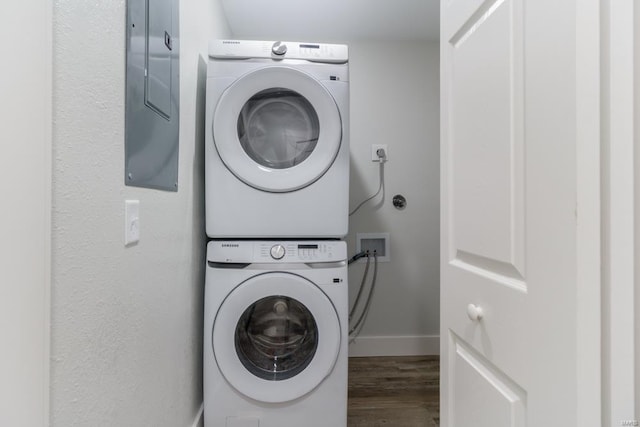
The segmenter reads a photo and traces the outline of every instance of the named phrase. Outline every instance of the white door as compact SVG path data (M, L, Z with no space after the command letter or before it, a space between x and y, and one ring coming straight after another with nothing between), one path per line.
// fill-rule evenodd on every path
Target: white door
M579 201L598 193L598 185L584 189L580 177L586 139L580 139L583 110L592 100L582 96L580 60L582 19L579 2L508 0L450 0L441 2L442 189L441 258L441 425L446 427L577 426L582 418L584 371L598 379L599 367L596 357L590 373L579 355L585 341L599 339L598 329L581 336L583 309L581 296L586 290L580 278L585 266L581 246L582 237L590 233L598 237L597 225L584 231L578 221ZM598 316L598 300L593 300L594 316ZM598 416L589 422L599 425Z

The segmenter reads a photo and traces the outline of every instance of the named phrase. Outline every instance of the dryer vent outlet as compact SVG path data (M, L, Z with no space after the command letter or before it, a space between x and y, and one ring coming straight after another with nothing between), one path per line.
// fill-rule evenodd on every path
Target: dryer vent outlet
M376 253L379 262L390 262L389 233L358 233L356 236L356 252L359 253L363 251L369 251L370 254ZM360 259L360 262L366 262L366 257Z

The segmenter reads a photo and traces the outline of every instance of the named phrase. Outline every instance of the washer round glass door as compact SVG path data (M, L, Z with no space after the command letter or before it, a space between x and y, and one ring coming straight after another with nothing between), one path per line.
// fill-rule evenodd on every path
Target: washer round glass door
M222 374L229 383L241 393L253 399L264 402L286 402L303 396L319 385L333 369L340 349L341 336L339 320L335 308L324 292L309 280L295 274L275 272L257 275L240 284L223 301L214 321L212 334L215 359Z
M213 121L213 135L216 148L224 164L236 177L252 187L268 192L289 192L305 187L319 179L331 166L337 155L342 140L342 122L336 103L326 88L313 77L304 72L285 66L273 66L252 71L244 75L230 85L222 95L215 109Z

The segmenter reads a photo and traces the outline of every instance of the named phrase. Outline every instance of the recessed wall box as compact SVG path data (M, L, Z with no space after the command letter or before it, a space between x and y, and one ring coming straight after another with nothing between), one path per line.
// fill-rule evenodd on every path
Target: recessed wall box
M179 49L178 26L178 0L127 0L127 7L125 141L125 185L177 191L178 185L179 90Z
M356 253L368 250L372 255L375 250L377 256L377 260L380 262L390 262L389 233L356 233ZM366 262L367 258L363 257L359 262Z

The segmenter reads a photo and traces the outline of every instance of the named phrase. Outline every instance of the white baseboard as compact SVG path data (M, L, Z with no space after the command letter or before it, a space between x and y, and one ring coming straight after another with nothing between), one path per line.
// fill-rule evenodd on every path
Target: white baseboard
M439 335L423 336L363 336L359 337L349 345L349 357L394 356L429 355L440 355L439 344L440 339Z
M204 419L203 414L204 408L203 403L202 403L197 414L196 415L192 424L191 427L204 427Z

